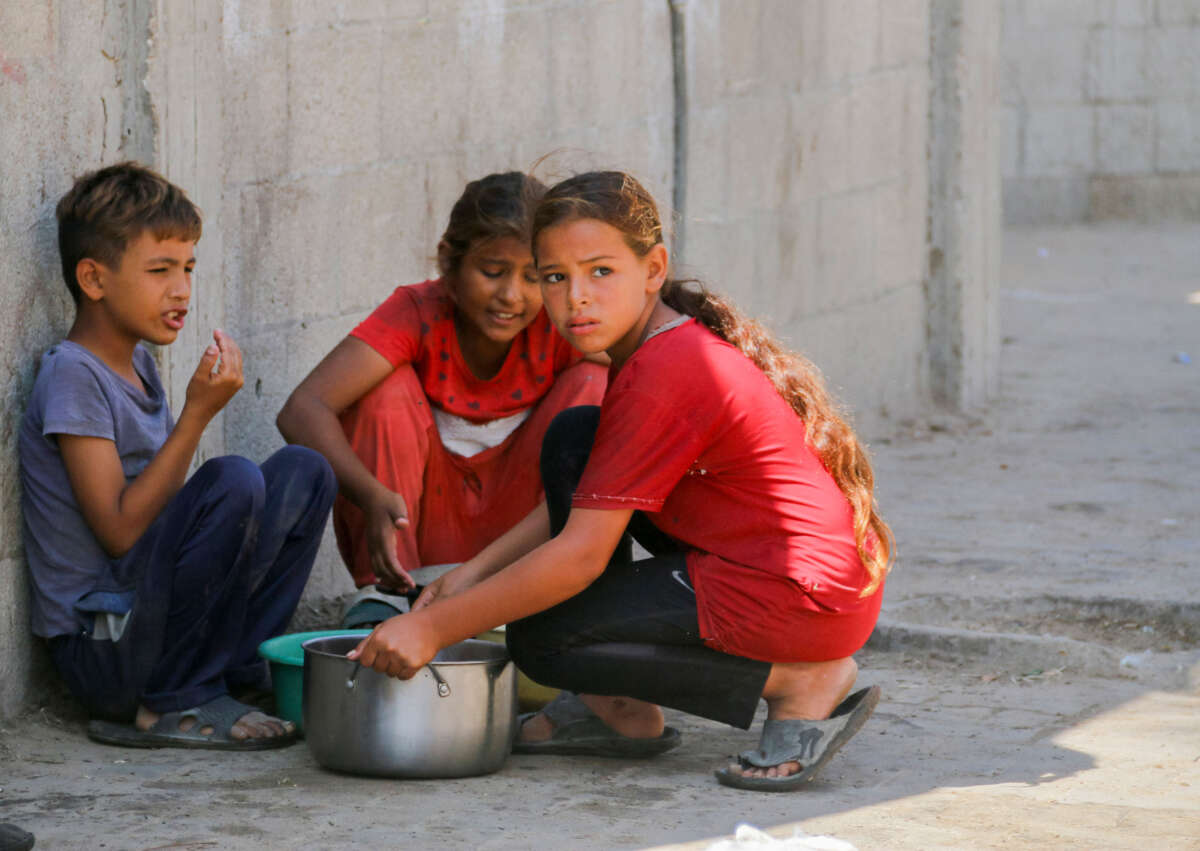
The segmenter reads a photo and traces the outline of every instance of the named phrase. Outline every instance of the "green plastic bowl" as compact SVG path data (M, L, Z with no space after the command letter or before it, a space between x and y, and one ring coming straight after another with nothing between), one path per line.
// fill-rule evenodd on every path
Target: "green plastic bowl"
M303 733L302 706L304 656L302 646L303 642L315 638L342 635L366 636L372 631L367 629L340 629L338 630L310 631L287 634L266 640L258 647L258 654L269 662L273 686L277 717L294 722Z

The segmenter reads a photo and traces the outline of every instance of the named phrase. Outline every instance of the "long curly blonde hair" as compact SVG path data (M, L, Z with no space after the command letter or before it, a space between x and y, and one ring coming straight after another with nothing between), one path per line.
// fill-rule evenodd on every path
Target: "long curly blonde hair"
M840 406L827 389L819 369L804 356L785 347L759 322L746 316L729 301L696 281L668 278L659 296L671 308L694 318L726 342L735 346L765 374L779 393L804 422L806 439L853 508L856 548L871 580L860 596L871 596L880 586L890 566L893 544L892 532L880 514L874 498L874 477L867 451L856 436ZM597 171L577 175L552 186L540 200L534 212L533 237L549 226L577 219L596 219L617 228L636 255L644 256L656 245L663 242L663 231L655 200L634 177L618 171Z

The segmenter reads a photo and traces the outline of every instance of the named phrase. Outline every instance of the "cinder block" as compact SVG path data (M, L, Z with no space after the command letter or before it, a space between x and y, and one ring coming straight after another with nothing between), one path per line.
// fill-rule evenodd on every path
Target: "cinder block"
M729 207L729 181L731 177L727 164L730 160L728 136L731 132L737 134L747 132L744 128L730 126L727 111L721 107L711 107L700 111L688 110L687 195L688 215L711 219L719 218Z
M364 164L378 158L380 153L380 88L378 84L382 53L382 38L379 29L357 29L347 30L319 30L293 35L289 43L289 109L291 141L289 170L303 172L333 168L341 169Z
M1025 133L1025 174L1029 176L1065 176L1089 172L1093 165L1093 112L1091 108L1080 106L1043 106L1029 109Z
M0 56L11 62L27 62L37 57L52 56L55 50L58 35L54 25L58 18L38 4L14 3L0 4ZM81 14L94 26L98 27L102 9L90 10L86 4L71 11Z
M782 203L787 181L791 178L790 145L788 135L786 102L781 94L767 93L760 96L734 99L729 103L727 115L731 130L727 137L728 160L726 166L733 177L728 183L729 202L734 209L747 213L757 209L777 209Z
M1157 172L1188 172L1200 170L1200 100L1180 102L1159 102L1155 108L1156 139L1155 162Z
M1090 33L1088 48L1086 96L1091 100L1114 101L1130 101L1144 98L1149 95L1146 76L1146 31L1142 29L1110 28L1096 28Z
M1088 213L1088 181L1086 176L1058 177L1042 177L1009 178L1003 181L1004 220L1006 224L1016 226L1075 223L1081 221Z
M878 189L874 206L877 256L876 265L876 280L880 288L887 289L921 282L926 276L927 217L927 186L921 175L909 173L882 185Z
M851 186L864 186L897 176L907 164L902 158L905 150L905 123L913 117L904 115L906 84L906 74L902 71L875 72L861 79L851 91L849 125Z
M245 35L227 42L225 57L228 84L223 97L226 129L224 171L224 181L235 185L279 177L287 173L293 138L289 125L288 104L289 68L287 35L269 34Z
M928 148L930 129L929 115L930 103L930 82L927 68L917 66L907 70L903 76L905 81L900 114L901 123L900 130L903 146L901 154L901 162L903 170L924 173L928 167Z
M1113 106L1096 108L1096 136L1097 144L1096 171L1101 174L1119 175L1124 174L1147 173L1153 170L1153 133L1154 117L1152 109L1146 106Z
M823 4L825 51L824 58L824 78L832 82L841 81L848 77L866 73L876 66L879 60L879 34L880 18L878 4L880 0L839 0L839 2Z
M818 283L811 308L816 311L824 312L865 297L877 287L875 276L876 245L875 236L875 209L877 190L864 190L821 199L818 206L817 243Z
M529 131L531 116L536 114L543 99L548 69L544 52L529 49L532 44L550 44L550 22L543 12L519 10L499 15L480 15L460 18L454 30L457 62L464 67L467 83L464 102L444 104L445 109L464 111L463 133L466 145L503 145ZM590 85L572 93L576 100L587 100L590 107L601 115L612 115L611 104L625 78L625 74L613 74L601 84L589 79ZM617 12L611 6L588 14L588 24L597 38L607 41L611 36L610 17ZM562 33L562 39L574 43L580 28L579 22ZM430 76L427 90L436 90L439 80ZM616 68L628 67L615 55Z
M824 8L827 4L813 0L762 0L759 30L762 48L755 50L763 67L764 78L771 86L801 91L820 85L826 47L822 39Z
M1160 25L1172 25L1176 24L1191 25L1200 22L1200 6L1193 0L1155 0L1155 22Z
M1026 33L1020 52L1012 61L1016 64L1020 101L1029 104L1079 104L1084 94L1085 57L1088 31L1082 28L1064 30L1033 30Z
M1197 67L1200 51L1200 28L1173 26L1147 29L1147 51L1146 64L1147 86L1156 98L1175 99L1185 99L1193 97L1197 91Z
M1111 23L1116 26L1125 27L1144 27L1151 19L1151 0L1110 0L1113 5Z
M886 0L880 3L880 63L883 67L928 62L929 44L930 5L929 0Z
M467 98L473 69L468 61L459 61L456 33L446 21L431 21L402 22L383 28L385 48L382 52L379 85L382 95L380 99L381 154L389 159L419 156L461 149L467 142ZM438 91L438 97L430 97L429 92Z
M807 130L812 150L811 160L817 177L817 187L820 196L841 192L853 184L853 178L847 153L850 149L851 98L848 92L838 89L822 90L807 102L814 122Z
M1027 29L1067 29L1084 28L1100 21L1102 12L1100 3L1095 0L1024 0L1024 21Z
M920 283L912 286L889 291L876 300L848 305L831 312L807 316L790 325L788 341L813 361L823 374L830 390L849 410L857 432L862 436L885 433L884 414L898 420L917 415L928 397L924 367L926 304Z
M697 57L698 61L715 62L721 68L720 90L723 95L736 96L761 89L766 80L764 73L767 65L762 54L762 32L759 25L763 17L761 0L727 0L719 3L719 51L713 55ZM779 22L763 21L764 26L773 27Z
M1011 106L996 107L996 112L999 135L999 159L1001 175L1005 178L1018 176L1021 172L1021 151L1022 121L1021 110Z

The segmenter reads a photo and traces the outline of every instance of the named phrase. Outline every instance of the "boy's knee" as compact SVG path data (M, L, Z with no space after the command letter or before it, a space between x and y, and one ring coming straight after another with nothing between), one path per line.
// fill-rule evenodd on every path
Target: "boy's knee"
M205 462L196 473L194 477L218 493L220 500L232 510L255 511L261 509L265 496L265 486L262 473L258 466L244 457L231 455L214 458Z
M312 495L319 500L331 503L337 491L337 480L330 464L323 455L307 447L296 445L288 445L277 451L263 466L263 471L268 471L273 481L278 479L289 489L296 487Z

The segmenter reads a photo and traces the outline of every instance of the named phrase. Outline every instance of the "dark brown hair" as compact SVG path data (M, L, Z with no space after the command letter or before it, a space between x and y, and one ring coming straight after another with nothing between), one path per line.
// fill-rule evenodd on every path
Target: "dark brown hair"
M146 229L158 240L171 238L192 242L200 240L202 229L201 213L183 191L152 170L131 160L88 173L79 178L59 202L56 209L59 233L59 247L64 279L74 301L78 304L82 295L76 277L76 267L81 260L89 258L115 269L119 266L126 247Z
M442 240L449 249L445 257L440 257L441 273L448 276L457 272L463 259L474 243L502 237L512 237L525 244L531 240L531 221L533 209L545 192L546 186L536 178L517 171L495 173L469 183L453 207Z
M892 533L879 513L873 495L873 473L865 447L861 445L840 408L826 388L819 370L805 357L784 347L764 326L742 314L729 300L711 291L698 282L668 278L659 296L668 306L699 321L720 338L737 347L768 377L783 398L804 422L807 441L836 482L853 509L856 546L871 579L861 596L868 596L876 590L889 569L892 547ZM548 190L534 213L533 238L546 227L578 219L596 219L618 229L632 252L642 257L663 240L663 230L654 199L635 178L622 172L602 171L581 174L560 182Z

